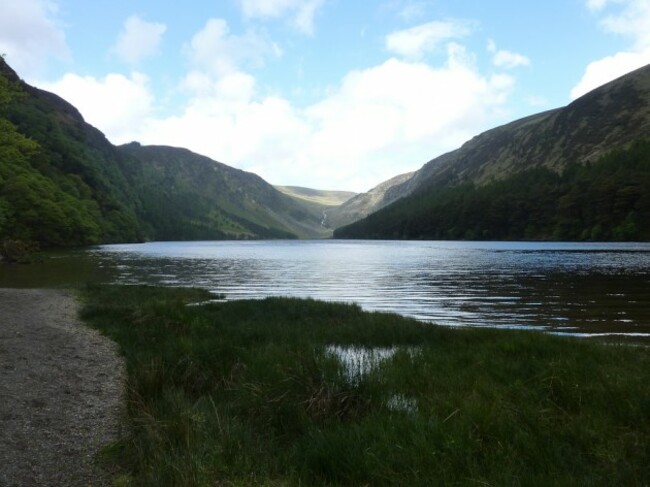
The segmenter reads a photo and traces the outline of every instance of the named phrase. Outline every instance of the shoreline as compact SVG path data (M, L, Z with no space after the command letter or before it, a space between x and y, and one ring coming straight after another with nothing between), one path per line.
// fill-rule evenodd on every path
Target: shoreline
M124 405L124 383L126 376L123 358L119 355L116 344L81 322L77 316L79 305L71 291L48 289L0 289L0 395L3 399L0 403L0 484L4 486L55 485L110 485L110 475L97 464L97 453L120 436Z

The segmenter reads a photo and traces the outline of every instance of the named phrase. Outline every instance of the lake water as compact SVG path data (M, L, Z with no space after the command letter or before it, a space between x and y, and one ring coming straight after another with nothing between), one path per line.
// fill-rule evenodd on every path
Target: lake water
M3 266L0 286L64 285L91 280L132 284L155 284L205 287L230 299L294 296L357 303L367 310L389 311L449 326L488 326L506 328L533 328L580 335L621 334L650 338L650 243L633 244L472 242L328 241L256 241L252 242L158 242L142 244L109 245L55 254L43 264L24 266Z

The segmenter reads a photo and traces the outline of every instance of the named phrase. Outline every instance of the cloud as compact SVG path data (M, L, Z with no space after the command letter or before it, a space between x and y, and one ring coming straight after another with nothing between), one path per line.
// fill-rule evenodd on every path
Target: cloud
M265 40L255 32L250 31L240 36L232 35L226 20L213 18L208 20L203 29L193 36L192 41L184 48L195 68L218 75L222 75L239 70L241 66L253 67L260 66L264 63L265 58L271 55L280 56L281 52L277 45Z
M117 53L119 57L129 64L136 64L157 52L163 36L167 28L165 24L147 22L141 19L137 15L132 15L125 21L124 26L112 50Z
M624 36L631 40L631 44L627 50L617 52L588 64L582 77L570 92L571 98L575 99L600 86L645 65L650 63L650 3L646 0L587 0L587 7L591 10L598 13L605 13L608 7L618 9L615 13L607 13L599 22L604 31L613 34Z
M137 139L144 143L162 143L183 146L225 163L254 172L271 182L319 187L365 190L399 173L415 169L434 156L457 147L468 138L500 121L515 79L506 75L484 76L477 71L470 56L461 45L449 44L445 64L437 68L423 63L391 59L373 67L348 73L332 91L317 103L300 108L281 96L261 95L254 76L241 72L232 72L215 79L199 75L195 81L201 87L177 116L163 118L151 118L137 127Z
M529 66L531 62L529 58L521 54L506 50L498 50L495 43L493 40L489 40L487 50L493 54L492 62L494 66L508 69L512 69L521 66Z
M464 20L450 20L448 21L434 21L416 26L411 28L394 32L388 35L385 42L387 50L394 53L407 58L418 59L422 58L425 54L435 51L443 42L464 37L470 34L472 30L472 23Z
M20 75L26 78L31 78L38 75L44 68L50 56L66 61L71 57L65 38L65 33L56 20L57 9L55 4L48 0L21 0L19 1L0 1L0 53L6 54L7 60Z
M282 96L269 93L260 87L254 75L244 69L247 64L256 62L245 36L233 36L223 21L210 21L185 49L192 68L183 79L180 95L185 97L182 107L172 115L161 116L153 110L155 103L147 77L137 73L127 76L112 74L100 79L68 75L56 83L42 86L61 95L77 106L88 121L100 128L114 144L137 140L145 144L164 144L184 147L230 165L259 174L269 182L310 186L320 188L364 191L397 174L416 169L435 156L455 148L472 136L507 118L506 105L514 85L514 78L506 74L486 75L479 71L472 55L461 45L449 41L441 50L445 59L436 66L412 59L391 58L369 68L350 71L317 102L307 106L298 106ZM215 64L214 55L221 60Z
M463 47L451 44L447 51L447 62L442 67L433 67L427 64L390 59L378 66L349 73L343 80L339 88L327 98L307 109L307 116L313 128L312 136L302 148L297 166L311 170L330 167L333 161L346 172L340 171L339 187L345 187L348 181L354 189L366 189L399 173L418 168L425 162L438 154L455 148L472 136L494 123L513 85L513 79L507 76L484 77L474 67Z
M575 99L627 73L644 66L650 62L650 49L639 52L620 52L591 63L587 67L580 81L571 91L571 99Z
M326 0L238 0L244 14L247 18L273 18L288 17L292 25L302 33L310 35L314 34L314 20L318 11L324 4Z
M145 75L138 73L133 73L129 78L120 74L110 74L101 79L90 76L80 76L76 74L67 74L54 83L37 83L42 89L56 93L79 109L86 121L106 133L113 143L131 142L134 133L139 125L151 114L154 98L149 89L149 80Z
M257 92L256 80L245 72L229 73L214 83L212 91L190 99L182 113L176 116L159 119L150 119L142 128L139 138L143 143L163 143L182 146L228 164L249 170L254 170L268 179L278 176L276 164L289 158L299 139L308 135L308 128L300 117L298 111L285 99L275 96L260 96Z
M615 14L608 15L600 22L605 31L623 36L632 39L634 48L638 50L645 49L650 47L650 3L646 0L621 0L620 2L623 6L622 10Z

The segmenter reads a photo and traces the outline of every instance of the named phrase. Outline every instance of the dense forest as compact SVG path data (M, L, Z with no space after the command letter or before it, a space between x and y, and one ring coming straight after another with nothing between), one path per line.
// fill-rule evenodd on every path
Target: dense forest
M36 243L44 247L79 245L115 241L134 241L142 238L134 211L135 198L123 190L129 186L122 183L119 171L108 173L115 164L104 164L107 158L115 159L115 154L101 152L86 142L88 135L102 136L88 133L86 127L76 124L74 114L64 112L52 113L43 97L30 96L16 79L0 75L0 237L4 240L10 239Z
M650 141L638 141L626 149L613 151L596 162L583 164L570 164L560 174L545 168L533 168L517 173L502 180L483 185L464 184L453 187L428 188L396 202L360 221L334 231L337 238L409 239L524 240L630 241L650 239Z

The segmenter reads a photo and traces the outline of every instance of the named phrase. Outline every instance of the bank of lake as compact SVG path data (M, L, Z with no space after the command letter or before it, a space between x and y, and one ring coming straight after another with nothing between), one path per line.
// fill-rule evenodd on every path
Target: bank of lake
M83 319L119 343L128 365L128 435L105 452L104 460L120 468L117 485L646 485L650 480L650 389L650 355L644 346L618 345L528 331L485 329L458 329L427 324L393 314L363 312L358 306L290 298L220 302L205 290L131 286L94 286L83 290Z

